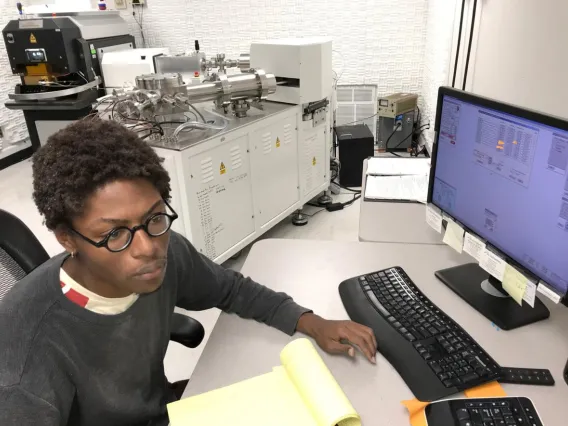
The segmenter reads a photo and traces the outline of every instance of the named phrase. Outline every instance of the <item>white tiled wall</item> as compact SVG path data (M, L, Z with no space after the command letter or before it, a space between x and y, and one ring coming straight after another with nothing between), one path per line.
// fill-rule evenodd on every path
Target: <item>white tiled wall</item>
M12 75L10 66L3 40L3 38L0 38L0 127L5 137L0 139L0 154L3 149L7 149L9 144L16 143L27 137L27 132L22 113L18 111L9 110L4 107L4 103L8 98L8 93L13 93L14 87L19 82L19 78ZM3 29L9 20L17 16L16 2L12 0L0 0L0 28Z
M422 83L423 57L427 32L426 25L428 0L353 0L349 1L311 0L277 0L267 1L245 0L205 0L200 2L185 0L149 0L144 17L144 27L147 40L151 46L168 46L174 54L193 47L193 39L200 39L201 49L210 54L223 52L231 58L243 52L248 52L251 41L274 38L327 35L333 38L334 68L341 76L340 83L374 83L379 85L379 95L398 90L419 91ZM140 32L134 23L131 28L136 35ZM131 12L125 13L132 22Z
M436 110L432 98L437 85L446 78L452 25L446 25L446 20L453 20L453 6L456 0L353 0L349 1L315 0L310 1L300 0L148 0L143 14L143 26L148 47L169 47L174 54L193 48L193 39L199 39L203 51L210 55L223 52L229 57L235 57L244 52L248 52L251 41L272 38L324 35L333 38L335 70L341 78L340 83L372 83L378 85L378 94L382 95L400 91L409 91L425 95L425 113ZM0 105L18 81L11 76L3 43L0 47ZM11 112L0 106L0 122L12 128L21 128L21 113ZM1 9L0 24L2 28L13 15L14 0L0 0ZM142 46L139 27L128 8L123 14L130 24L131 32L137 36L137 45ZM106 2L112 8L113 0Z
M423 62L424 66L422 88L421 88L423 124L430 122L430 129L424 131L424 141L431 148L434 138L434 124L437 101L438 88L442 85L447 85L452 51L452 39L453 35L456 0L428 0L428 20Z

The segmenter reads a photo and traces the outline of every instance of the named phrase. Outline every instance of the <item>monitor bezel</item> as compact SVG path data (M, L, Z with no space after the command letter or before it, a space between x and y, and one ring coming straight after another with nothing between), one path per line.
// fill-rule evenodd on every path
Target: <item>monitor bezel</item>
M530 120L568 132L568 120L536 111L505 103L492 99L480 96L450 87L442 86L438 92L436 115L434 128L435 134L431 156L431 165L428 189L427 202L432 204L437 207L448 216L452 219L458 221L455 218L432 200L433 191L437 159L438 143L443 101L445 96L449 96L465 102L496 110L503 113L517 116L517 117ZM527 275L540 281L541 279L546 282L546 279L522 265L518 262L506 252L497 247L489 240L478 234L460 221L457 222L468 232L485 241L487 246L493 251L504 258L508 263L514 266ZM568 292L562 295L562 303L568 307Z

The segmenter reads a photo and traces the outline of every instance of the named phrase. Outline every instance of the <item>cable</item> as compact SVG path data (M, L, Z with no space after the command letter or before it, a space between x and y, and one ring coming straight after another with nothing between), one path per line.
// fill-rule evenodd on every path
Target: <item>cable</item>
M364 121L370 118L372 118L378 115L379 114L378 112L372 115L373 116L366 117L362 119L357 120L347 123L341 124L341 126L344 126L359 122L360 121Z
M477 0L474 0L473 7L472 22L471 20L470 34L466 59L462 89L462 91L466 89L467 78L469 65L472 46L474 30L475 26L476 16Z
M143 15L144 7L142 6L141 5L140 20L139 22L136 17L136 12L133 10L132 14L135 21L138 25L140 27L140 31L144 49L146 46L146 42L144 33L143 28Z
M186 104L190 106L201 119L204 122L202 123L206 123L206 121L204 117L200 111L191 103L190 102L186 102Z
M338 183L336 184L341 188L356 194L360 194L361 192L361 190L359 190L347 187L342 185Z
M419 136L425 129L429 129L430 127L430 123L429 123L419 127L416 132L414 132L409 135L393 148L394 149L398 148L401 144L405 142L408 138L416 134L416 136Z
M459 61L459 56L461 44L461 40L463 23L465 4L466 0L462 0L462 5L461 10L459 27L458 34L458 38L456 52L456 56L455 60L453 77L452 82L452 87L455 87L455 83L457 74L457 68Z
M398 122L394 129L387 139L386 143L385 144L385 151L388 152L389 152L389 150L388 145L390 140L396 132L402 125L402 123L400 122Z
M345 68L345 59L343 55L340 51L334 49L334 50L331 51L337 53L341 56L342 64L341 72L338 77L336 72L336 85L337 87L337 83L342 76Z
M310 214L302 212L303 215L310 217L312 217L321 212L326 210L325 206L324 208L320 208L322 209L316 211L316 212Z
M409 138L413 136L414 136L418 137L425 129L429 129L430 127L430 123L429 123L419 127L417 131L414 131L401 141L393 148L391 149L396 149ZM392 151L386 151L393 155L398 157L402 157L400 155Z
M360 199L361 197L360 193L358 194L354 194L354 195L353 199L343 203L341 204L345 207L346 207L353 204L356 200Z

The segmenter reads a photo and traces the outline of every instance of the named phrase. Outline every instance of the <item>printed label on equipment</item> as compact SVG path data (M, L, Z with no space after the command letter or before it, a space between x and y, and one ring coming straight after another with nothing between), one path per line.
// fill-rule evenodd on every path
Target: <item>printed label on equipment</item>
M19 21L19 28L22 29L39 28L43 28L43 20L41 19L33 19L35 20L28 19L24 19Z
M561 296L551 289L545 282L541 280L538 285L537 290L540 293L545 296L557 305L561 301Z

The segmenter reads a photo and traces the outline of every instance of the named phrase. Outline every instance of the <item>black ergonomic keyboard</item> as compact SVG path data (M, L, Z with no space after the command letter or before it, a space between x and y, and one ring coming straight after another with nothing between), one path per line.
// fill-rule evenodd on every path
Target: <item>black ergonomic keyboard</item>
M527 397L501 397L499 398L459 399L435 402L426 407L427 426L436 426L440 425L449 426L544 426L533 404Z
M402 377L416 397L422 401L433 401L499 378L500 366L454 321L438 308L421 292L399 266L342 281L339 287L340 296L350 318L373 329L378 343L378 350L393 366Z

